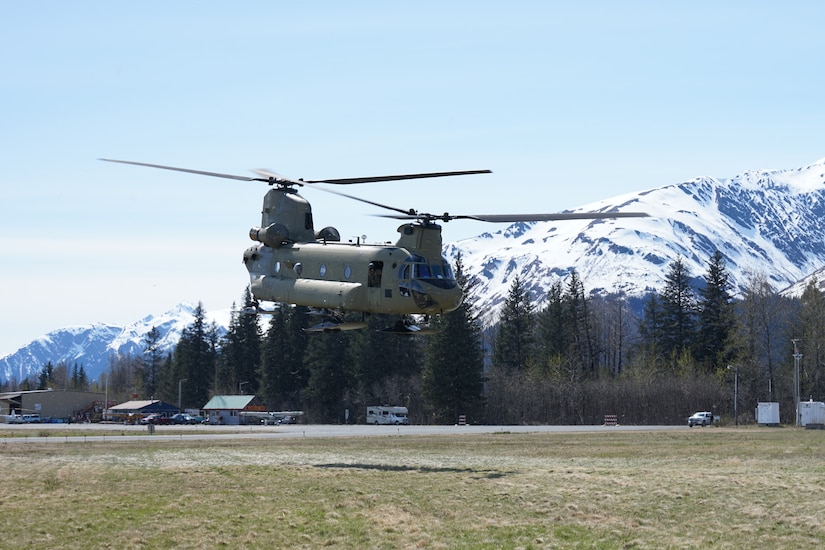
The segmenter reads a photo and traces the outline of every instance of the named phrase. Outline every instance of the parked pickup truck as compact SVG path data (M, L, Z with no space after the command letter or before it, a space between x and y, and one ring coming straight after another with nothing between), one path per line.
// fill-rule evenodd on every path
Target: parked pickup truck
M703 427L711 425L713 422L713 414L710 412L697 412L688 418L688 426L691 428L698 425Z

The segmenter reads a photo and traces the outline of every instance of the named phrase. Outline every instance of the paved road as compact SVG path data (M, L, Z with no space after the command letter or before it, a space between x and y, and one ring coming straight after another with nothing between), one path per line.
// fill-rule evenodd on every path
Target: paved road
M145 441L150 438L154 441L244 439L314 438L333 437L380 437L414 435L457 435L505 432L514 433L570 433L632 431L657 431L687 429L686 426L484 426L477 425L463 426L419 425L403 426L331 425L233 426L156 426L152 435L147 427L115 424L45 424L11 425L0 424L0 429L9 429L15 432L13 436L0 436L0 444L25 443L66 442ZM47 431L59 431L59 435L45 435ZM79 435L70 435L76 431Z

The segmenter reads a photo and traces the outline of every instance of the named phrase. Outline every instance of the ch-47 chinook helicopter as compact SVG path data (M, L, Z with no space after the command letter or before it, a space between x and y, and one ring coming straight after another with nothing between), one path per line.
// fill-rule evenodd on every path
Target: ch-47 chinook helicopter
M648 216L638 212L472 215L433 214L401 209L331 190L326 191L395 212L382 216L406 221L398 228L399 238L395 244L367 244L358 239L354 242L341 242L339 232L331 226L315 231L310 204L296 192L295 187L318 183L340 185L489 173L491 170L478 170L319 180L289 179L267 170L254 170L258 177L240 176L124 160L100 159L106 161L244 181L263 181L272 187L264 196L261 225L250 230L249 237L257 243L244 252L243 261L250 275L250 286L253 297L259 302L285 303L313 308L326 313L330 319L307 330L316 331L354 330L366 327L366 320L344 322L344 313L352 312L426 316L453 311L460 305L463 295L449 263L442 253L441 226L435 222L462 219L502 223ZM399 323L387 331L410 333L426 332L414 325ZM259 307L250 313L268 313Z

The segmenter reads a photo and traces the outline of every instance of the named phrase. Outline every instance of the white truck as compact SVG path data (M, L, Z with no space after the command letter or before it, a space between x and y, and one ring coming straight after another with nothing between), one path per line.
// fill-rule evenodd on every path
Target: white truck
M714 418L712 412L703 411L701 412L695 412L692 416L688 418L688 425L691 429L694 426L710 426L713 422Z
M397 406L368 406L366 424L373 424L377 425L382 424L409 425L408 412L407 407Z

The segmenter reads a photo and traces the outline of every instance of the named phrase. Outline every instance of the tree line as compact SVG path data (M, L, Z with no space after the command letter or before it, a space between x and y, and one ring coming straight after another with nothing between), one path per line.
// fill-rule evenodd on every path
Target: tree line
M735 382L740 420L752 422L757 401L779 401L782 421L794 422L794 344L801 355L799 383L803 399L825 397L825 356L820 348L825 339L825 295L812 283L798 299L780 296L764 274L753 274L735 299L722 253L715 250L701 277L689 273L680 257L669 264L663 287L635 300L621 295L591 296L575 270L565 280L552 283L546 295L537 300L518 276L514 277L494 328L482 329L473 295L474 283L467 278L460 255L454 267L467 297L457 310L433 320L436 333L425 336L400 336L381 332L399 320L397 316L369 315L367 330L311 334L305 330L319 321L307 308L280 305L265 326L242 310L256 305L247 288L240 309L235 307L225 336L207 322L200 304L173 353L158 350L159 333L155 328L143 337L143 355L113 357L103 380L89 382L80 371L46 365L38 378L27 383L43 388L60 384L99 390L104 381L111 395L122 398L156 398L188 408L201 408L213 394L256 394L270 410L305 410L308 422L363 422L367 405L387 404L408 406L412 423L455 423L460 414L472 422L502 424L556 423L563 424L598 424L606 414L616 415L622 424L681 423L695 410L710 410L726 418L732 417Z

